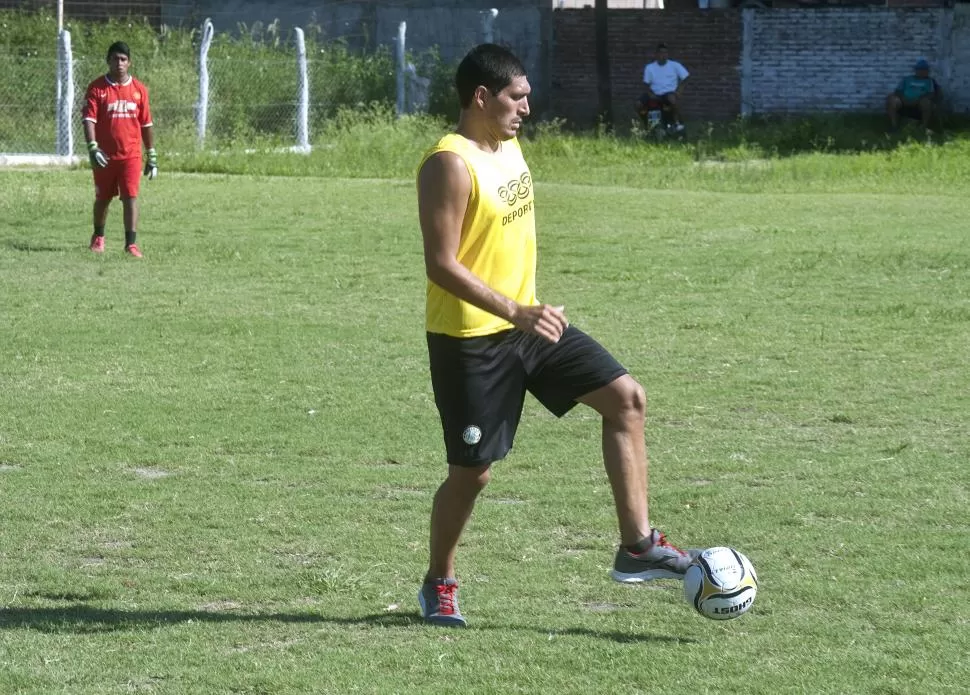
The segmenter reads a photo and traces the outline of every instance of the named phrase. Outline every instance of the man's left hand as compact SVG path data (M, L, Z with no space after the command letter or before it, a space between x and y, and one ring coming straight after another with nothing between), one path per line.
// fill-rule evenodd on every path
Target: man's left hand
M157 154L155 148L150 148L147 152L147 158L143 173L150 181L157 176L158 171L157 162Z

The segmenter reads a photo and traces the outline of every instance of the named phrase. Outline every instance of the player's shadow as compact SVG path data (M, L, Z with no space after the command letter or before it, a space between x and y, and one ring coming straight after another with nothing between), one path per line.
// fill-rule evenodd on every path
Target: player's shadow
M48 243L20 240L9 240L5 243L9 248L15 251L28 252L53 252L62 251L62 248Z
M366 625L388 627L446 630L450 629L425 625L417 613L386 613L352 617L338 617L309 612L291 613L250 613L238 611L175 610L145 611L100 608L84 602L81 596L68 595L59 597L73 602L69 605L58 607L14 607L0 608L0 630L24 629L53 634L69 633L78 634L106 633L118 631L160 628L193 622L206 623L231 623L274 622L295 624ZM511 631L530 630L553 638L563 636L582 636L622 643L696 643L691 638L640 632L603 631L587 628L548 629L534 625L514 624L489 624L484 621L472 629Z

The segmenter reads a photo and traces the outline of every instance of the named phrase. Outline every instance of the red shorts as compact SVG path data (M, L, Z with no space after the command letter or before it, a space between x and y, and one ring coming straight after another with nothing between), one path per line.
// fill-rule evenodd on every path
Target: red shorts
M104 169L93 168L95 188L95 198L100 201L109 200L117 196L123 199L134 198L138 196L142 171L141 158L131 158L122 160L110 160Z

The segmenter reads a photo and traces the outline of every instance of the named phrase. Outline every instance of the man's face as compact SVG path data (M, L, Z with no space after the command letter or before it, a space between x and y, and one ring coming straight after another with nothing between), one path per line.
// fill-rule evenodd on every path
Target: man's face
M109 67L109 73L113 81L118 82L124 81L127 78L130 61L128 56L120 53L113 53L108 56L107 62Z
M668 52L666 48L661 48L656 51L656 62L661 65L663 65L667 62L668 58Z
M524 118L530 114L528 98L531 92L531 87L526 76L521 76L513 79L511 83L495 95L488 94L485 104L486 113L493 125L494 133L500 140L511 139L518 134Z
M915 76L919 78L924 79L929 78L930 73L928 69L915 69Z

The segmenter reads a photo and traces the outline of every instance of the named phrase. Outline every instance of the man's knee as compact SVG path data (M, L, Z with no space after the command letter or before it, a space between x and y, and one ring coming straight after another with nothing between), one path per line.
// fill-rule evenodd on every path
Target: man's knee
M604 418L622 421L643 422L646 414L647 401L644 389L631 375L625 375L615 380L610 386L611 394L610 407L602 412Z
M899 110L902 106L902 100L896 93L892 93L888 95L886 100L887 108L894 111Z
M461 494L475 496L484 489L490 480L491 474L491 467L489 463L481 466L474 467L453 465L449 466L448 483L452 490Z

